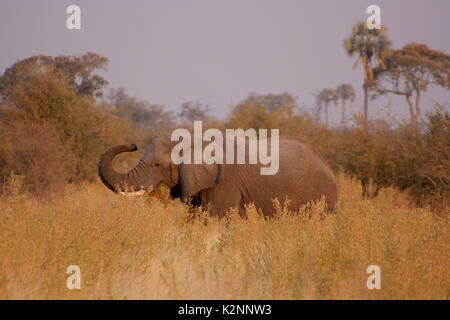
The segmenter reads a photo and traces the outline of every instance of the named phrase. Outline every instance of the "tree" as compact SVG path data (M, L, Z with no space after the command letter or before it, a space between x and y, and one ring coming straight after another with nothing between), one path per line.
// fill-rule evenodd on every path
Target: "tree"
M8 94L8 90L17 83L23 80L31 79L34 75L41 73L50 68L55 74L66 79L69 88L75 91L78 95L92 98L97 97L101 97L103 93L102 90L108 83L104 78L93 73L99 69L105 69L109 59L96 53L89 52L81 56L61 56L55 57L39 55L40 56L33 56L17 62L9 68L6 69L4 73L0 78L0 95L4 98Z
M337 99L341 101L342 114L341 119L341 124L344 125L345 121L346 105L348 101L352 102L354 101L356 96L355 91L352 85L350 84L340 84L336 89L336 93Z
M365 22L359 22L353 27L351 37L344 39L344 47L347 53L350 57L357 56L353 69L355 69L360 61L362 62L364 69L364 80L363 84L364 98L364 124L367 128L368 120L368 93L370 89L374 84L374 76L373 69L377 66L373 63L376 62L378 67L384 68L384 61L390 54L391 43L386 34L387 31L385 27L378 29L368 29Z
M190 101L188 102L184 102L181 107L181 112L179 113L179 117L183 120L192 124L193 122L198 120L203 121L208 118L208 114L211 110L210 106L206 104L206 105L201 103L198 101Z
M31 145L25 141L32 138L35 144L41 143L47 139L56 147L58 141L73 161L71 170L76 180L95 179L97 168L96 164L101 152L112 145L124 142L134 134L127 124L116 116L104 112L96 106L95 101L89 97L80 95L70 88L69 81L51 65L43 68L32 63L27 70L27 77L18 77L13 85L8 87L7 94L4 98L4 103L0 110L0 126L4 128L16 128L22 140L14 140L25 145ZM52 148L34 145L35 149L45 153ZM33 135L41 132L46 133L41 140L34 139ZM28 159L31 164L34 160L31 154ZM55 151L56 155L63 151ZM17 158L22 156L16 153ZM35 157L40 157L38 152Z
M245 101L252 104L257 104L261 106L268 112L283 110L287 112L292 113L297 106L295 98L291 94L286 92L279 94L268 94L262 95L254 92L250 93Z
M319 109L319 113L323 108L325 111L325 124L327 128L329 125L328 115L329 111L329 107L330 103L332 103L336 104L337 102L338 97L335 90L327 88L320 91L316 98L317 104Z
M131 120L135 127L142 131L148 131L152 133L160 133L175 126L175 115L171 112L165 110L164 106L156 104L152 104L145 100L139 100L129 95L124 88L118 88L116 89L111 89L106 97L107 99L108 105L114 115Z
M255 93L250 93L248 97L233 107L227 121L227 127L242 128L268 129L273 128L278 128L288 132L297 125L294 120L294 111L297 106L295 98L290 94L286 92L279 94L269 94L263 95Z
M378 68L374 71L377 81L376 90L377 94L382 94L389 93L404 96L408 105L411 122L414 126L420 118L422 114L420 104L421 94L426 91L429 85L435 84L445 88L450 88L450 55L429 48L423 44L411 43L404 46L402 49L393 51L392 55L386 59L384 69Z
M320 115L322 111L323 107L321 100L319 98L319 94L315 94L314 97L316 102L314 106L313 105L313 110L315 122L317 124L321 123L320 122Z

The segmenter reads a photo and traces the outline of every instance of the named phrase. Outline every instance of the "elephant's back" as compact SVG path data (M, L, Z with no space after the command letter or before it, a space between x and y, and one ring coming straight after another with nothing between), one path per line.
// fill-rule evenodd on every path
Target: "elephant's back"
M288 198L294 208L313 200L317 200L325 195L329 207L334 208L337 200L337 193L336 180L334 174L325 161L320 158L310 147L298 140L288 137L280 137L279 144L279 171L274 175L261 176L261 185L265 185L263 194L268 194L271 199L258 199L259 201L264 202L266 206L272 206L272 198L278 198L281 202Z

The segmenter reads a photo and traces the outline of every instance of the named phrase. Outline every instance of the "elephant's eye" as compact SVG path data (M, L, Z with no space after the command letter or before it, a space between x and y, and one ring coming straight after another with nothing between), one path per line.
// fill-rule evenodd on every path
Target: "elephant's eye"
M155 166L158 167L161 165L158 163L156 163Z

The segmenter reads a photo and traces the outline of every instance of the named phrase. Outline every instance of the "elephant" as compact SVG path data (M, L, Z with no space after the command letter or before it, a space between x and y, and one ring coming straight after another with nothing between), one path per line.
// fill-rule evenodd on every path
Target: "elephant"
M137 148L136 144L126 145L119 145L111 148L104 153L99 163L98 172L102 182L112 191L128 195L142 195L153 190L160 184L167 185L173 198L180 198L182 202L189 202L207 207L211 216L223 217L229 209L235 208L241 213L245 213L245 205L251 203L261 210L264 216L270 217L276 212L272 200L276 198L282 202L288 199L290 209L296 210L303 204L325 197L328 210L334 211L337 200L337 188L336 179L332 171L321 158L303 143L293 138L284 136L279 136L279 171L274 175L260 175L261 164L189 164L183 163L175 165L171 159L171 153L174 143L169 137L158 137L152 138L144 155L133 169L126 173L119 173L113 169L112 162L115 156L124 152L135 152Z

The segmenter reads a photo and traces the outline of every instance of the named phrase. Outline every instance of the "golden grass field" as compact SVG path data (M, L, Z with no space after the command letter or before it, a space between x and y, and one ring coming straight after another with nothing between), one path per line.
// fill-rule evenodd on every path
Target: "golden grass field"
M340 198L337 212L322 219L323 203L318 203L303 209L299 215L291 214L280 206L277 218L264 219L252 208L248 208L248 218L242 218L234 213L219 221L202 214L190 220L187 208L177 201L168 200L162 191L157 197L131 198L115 195L100 184L69 186L62 195L42 199L19 192L20 178L13 179L0 199L0 299L448 299L450 294L449 269L449 248L450 238L448 212L432 213L427 209L409 207L406 196L393 189L383 189L375 199L362 199L360 184L340 174L339 179ZM66 268L73 263L81 268L81 290L67 290L66 285ZM366 285L367 278L366 267L373 264L381 267L381 290L369 290Z

